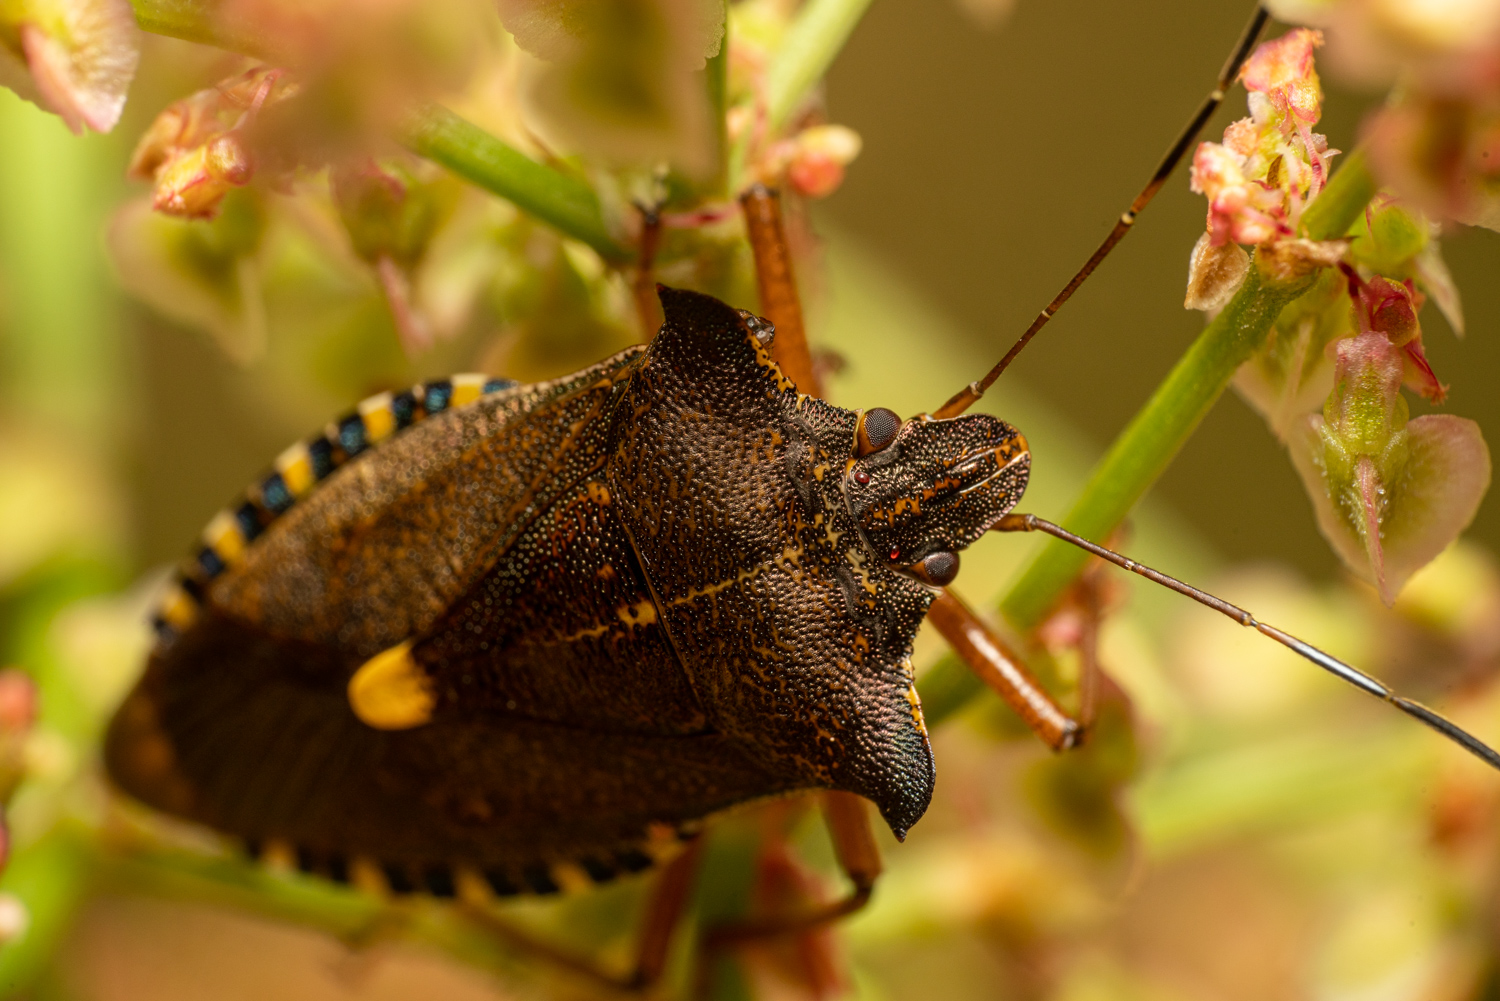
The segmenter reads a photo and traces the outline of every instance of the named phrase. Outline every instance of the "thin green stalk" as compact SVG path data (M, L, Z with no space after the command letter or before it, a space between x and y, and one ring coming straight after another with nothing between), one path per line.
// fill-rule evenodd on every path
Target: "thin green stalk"
M809 0L788 29L769 68L766 93L768 124L773 130L781 127L802 102L808 93L823 77L870 5L871 0Z
M727 0L724 0L725 28L719 50L707 63L705 70L705 82L714 134L715 175L708 189L717 197L727 196L731 152L728 141L727 126L728 91L728 71L731 25Z
M28 997L47 970L64 939L91 879L91 832L66 823L16 854L0 877L0 890L21 899L26 909L29 924L23 936L0 949L0 998Z
M466 917L460 909L417 899L388 903L366 893L297 874L276 874L243 862L199 856L183 851L149 849L99 855L96 866L101 887L163 898L230 908L321 932L353 946L372 945L394 938L445 953L462 963L494 972L513 971L517 961L495 935Z
M494 136L444 108L428 105L409 118L400 139L409 149L444 166L478 186L514 203L517 207L566 235L589 245L609 261L629 261L634 255L607 230L595 191L581 179L534 160ZM235 51L275 61L277 49L274 39L260 33L252 23L222 17L198 0L131 0L138 24L144 30Z
M1072 532L1097 541L1105 540L1158 478L1224 391L1238 367L1263 345L1280 311L1309 288L1311 277L1284 284L1265 280L1253 266L1246 282L1219 316L1205 329L1096 466L1087 485L1062 524ZM1035 627L1087 562L1087 553L1051 538L1001 603L1002 614L1019 630ZM1303 229L1311 239L1324 240L1342 236L1375 194L1376 186L1362 155L1355 152L1332 178L1321 196L1304 213ZM955 658L949 658L932 670L920 685L926 719L933 724L960 708L983 687Z
M277 58L278 47L273 38L259 30L252 20L240 19L233 20L207 8L202 0L131 0L138 26L144 31L217 47L273 61Z
M785 125L790 115L800 106L814 86L822 79L873 0L807 0L786 32L767 72L766 95L767 130L773 132ZM742 186L751 137L748 129L735 143L731 155L730 180L735 190Z
M563 233L592 247L606 259L618 262L631 260L634 254L614 238L605 225L597 195L585 181L534 160L454 113L438 106L428 106L417 113L408 123L400 140L408 149L443 166L480 187L511 201L519 208Z

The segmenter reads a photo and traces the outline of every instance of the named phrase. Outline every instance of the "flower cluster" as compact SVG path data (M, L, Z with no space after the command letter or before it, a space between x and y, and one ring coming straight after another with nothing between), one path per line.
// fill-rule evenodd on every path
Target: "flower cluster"
M1202 142L1195 153L1191 169L1191 188L1209 199L1207 230L1192 254L1186 306L1211 311L1226 303L1244 280L1250 259L1239 245L1257 246L1260 267L1275 278L1290 279L1335 262L1343 251L1340 244L1305 240L1296 235L1304 207L1322 191L1333 155L1324 136L1311 130L1321 116L1322 91L1313 61L1313 50L1323 43L1320 33L1301 28L1262 45L1244 65L1240 78L1249 93L1251 116L1232 123L1225 131L1223 143Z
M1280 19L1321 26L1328 39L1331 64L1338 75L1360 84L1399 84L1392 100L1372 116L1366 127L1366 145L1381 179L1403 198L1435 218L1500 230L1500 54L1500 5L1490 0L1458 0L1446 3L1415 3L1386 0L1276 0L1268 5Z
M1472 519L1489 481L1489 456L1474 422L1442 414L1409 419L1402 385L1437 405L1448 392L1427 360L1418 313L1430 295L1460 333L1463 323L1458 294L1437 247L1436 228L1412 202L1380 195L1343 239L1312 242L1299 232L1299 220L1327 183L1331 151L1324 136L1311 131L1320 119L1322 93L1312 54L1325 40L1320 31L1301 27L1259 47L1241 71L1253 114L1228 126L1223 143L1202 143L1193 160L1192 187L1209 198L1207 229L1192 253L1187 306L1217 310L1237 291L1252 264L1241 244L1254 245L1261 276L1270 282L1312 281L1311 288L1279 314L1266 345L1241 369L1235 384L1287 445L1311 497L1322 531L1348 566L1375 586L1388 604L1411 574L1436 556Z

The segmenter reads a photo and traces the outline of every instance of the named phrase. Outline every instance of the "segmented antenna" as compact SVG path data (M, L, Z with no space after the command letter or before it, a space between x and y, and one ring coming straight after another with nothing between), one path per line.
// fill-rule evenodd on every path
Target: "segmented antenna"
M1041 531L1078 547L1104 560L1188 597L1278 642L1337 677L1415 718L1494 767L1500 770L1500 753L1451 721L1419 703L1398 695L1379 681L1317 648L1281 630L1257 620L1246 610L1072 533L1053 523L1029 514L1010 514L995 525L993 530L1008 532Z
M1254 46L1269 16L1263 6L1257 5L1251 18L1221 70L1216 84L1164 156L1150 179L1099 246L1074 276L1042 311L1000 361L981 380L971 383L941 406L932 416L938 418L950 418L961 414L978 401L1046 323L1051 319L1129 231L1138 216L1150 202L1196 140L1200 131L1221 103L1229 86L1237 79L1242 65Z

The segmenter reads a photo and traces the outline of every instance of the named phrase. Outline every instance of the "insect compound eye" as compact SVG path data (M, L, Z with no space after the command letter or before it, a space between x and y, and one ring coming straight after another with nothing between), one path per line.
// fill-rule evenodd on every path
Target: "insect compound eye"
M940 551L928 555L912 567L912 572L926 583L940 587L948 585L957 577L960 564L959 556L955 553L947 551Z
M864 412L860 416L857 435L857 455L862 456L885 449L894 441L902 426L902 421L896 413L886 408L875 408Z
M763 347L768 347L772 344L775 334L775 327L769 321L746 310L739 310L740 315L749 331Z

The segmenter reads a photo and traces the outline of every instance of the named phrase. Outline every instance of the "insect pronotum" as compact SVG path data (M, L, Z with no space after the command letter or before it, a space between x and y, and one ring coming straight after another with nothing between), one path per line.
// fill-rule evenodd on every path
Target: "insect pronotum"
M1107 239L995 368L930 414L904 421L888 410L847 411L817 399L807 354L774 192L754 187L743 196L768 321L698 293L660 288L664 321L656 338L565 378L532 386L468 375L378 395L281 456L239 504L217 516L159 607L158 640L143 678L114 719L106 746L109 771L125 790L151 805L291 855L302 870L391 891L482 899L607 880L671 857L651 904L632 984L648 984L660 973L671 929L684 905L697 850L680 851L705 817L742 801L826 789L825 812L854 894L822 910L711 932L710 944L809 926L861 907L881 869L860 796L902 837L926 810L936 773L909 662L915 630L928 614L960 655L1055 749L1078 743L1090 717L1069 718L971 611L942 589L958 573L960 551L989 531L1044 531L1229 615L1428 725L1499 768L1500 755L1455 725L1340 661L1220 600L1032 516L1012 513L1031 472L1026 439L1003 420L965 413L1129 229L1219 103L1266 21L1258 9L1207 99Z

